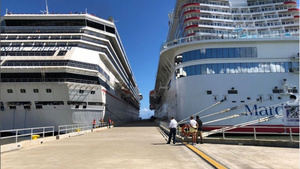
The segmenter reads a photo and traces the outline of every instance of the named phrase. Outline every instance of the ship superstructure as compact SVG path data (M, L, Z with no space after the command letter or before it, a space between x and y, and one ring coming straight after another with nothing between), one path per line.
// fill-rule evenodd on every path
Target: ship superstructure
M7 14L1 18L1 41L0 46L1 50L0 67L0 129L21 128L39 126L53 126L77 123L87 123L91 124L93 120L97 121L111 119L117 124L138 119L140 94L119 35L113 20L105 20L90 14Z
M169 16L169 31L166 43L162 44L154 91L150 91L150 108L155 110L155 116L164 119L173 116L180 120L184 119L198 112L204 122L207 129L211 129L229 125L233 125L282 113L287 107L285 103L298 98L299 82L299 10L295 1L291 0L216 0L212 1L202 0L178 0L174 10ZM262 123L262 125L298 125L299 119L299 107L294 107L292 115L285 113L285 117ZM215 120L237 115L244 113L236 118L214 121Z

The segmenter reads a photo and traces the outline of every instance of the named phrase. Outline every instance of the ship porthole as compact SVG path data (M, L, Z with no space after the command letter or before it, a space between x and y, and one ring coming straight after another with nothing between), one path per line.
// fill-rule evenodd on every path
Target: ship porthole
M290 99L292 100L296 100L298 98L294 95L290 95Z

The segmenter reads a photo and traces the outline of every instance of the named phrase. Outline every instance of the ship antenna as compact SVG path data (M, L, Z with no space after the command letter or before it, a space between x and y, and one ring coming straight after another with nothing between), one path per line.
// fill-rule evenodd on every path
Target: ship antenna
M8 14L8 8L6 8L6 14Z
M88 14L88 11L86 7L85 10L85 14Z
M47 0L45 0L46 10L46 14L49 14L48 7L48 5Z

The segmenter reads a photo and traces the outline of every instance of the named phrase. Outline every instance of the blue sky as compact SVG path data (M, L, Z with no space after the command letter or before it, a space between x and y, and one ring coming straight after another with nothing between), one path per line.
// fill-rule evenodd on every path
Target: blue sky
M145 118L151 115L153 113L149 109L149 91L154 88L156 74L159 56L160 45L165 41L168 30L168 13L171 12L175 4L175 0L48 0L49 12L52 13L57 13L84 12L86 7L89 13L94 14L99 17L106 19L110 16L114 18L129 60L141 93L143 94L144 98L141 102L141 116ZM45 10L45 0L1 0L1 15L4 15L6 9L13 13L40 13L41 10Z

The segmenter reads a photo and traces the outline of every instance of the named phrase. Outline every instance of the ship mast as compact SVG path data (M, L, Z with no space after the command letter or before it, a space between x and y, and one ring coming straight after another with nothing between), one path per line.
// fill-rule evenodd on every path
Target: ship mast
M48 7L48 5L47 0L45 0L46 10L46 14L49 14Z

